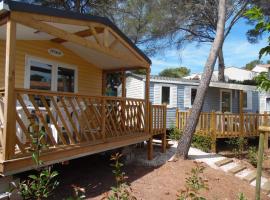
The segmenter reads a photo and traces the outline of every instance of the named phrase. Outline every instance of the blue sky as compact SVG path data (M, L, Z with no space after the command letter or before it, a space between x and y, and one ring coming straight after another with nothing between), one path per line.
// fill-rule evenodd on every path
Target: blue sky
M182 50L169 49L160 55L158 55L151 57L152 63L151 74L157 74L164 69L170 67L187 66L191 71L191 73L202 72L205 63L210 49L210 44L202 44L198 46L196 43L186 44ZM225 66L228 67L230 66L241 67L245 66L245 64L255 59L258 59L258 51L268 43L266 37L261 40L255 44L251 44L247 41L246 32L251 28L243 19L236 23L227 38L224 44L224 52ZM265 57L264 60L270 60L270 58Z

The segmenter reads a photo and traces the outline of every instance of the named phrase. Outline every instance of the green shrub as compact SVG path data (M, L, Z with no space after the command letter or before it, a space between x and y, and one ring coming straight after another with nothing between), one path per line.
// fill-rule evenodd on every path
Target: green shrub
M205 136L194 134L193 138L192 139L192 145L191 143L192 147L193 147L197 148L205 152L209 152L211 151L211 147L212 141L211 137L207 136Z
M236 157L239 157L243 155L243 151L246 149L247 149L248 140L246 138L242 137L238 137L236 138L232 138L226 141L227 144L231 145L233 149L232 150L232 151Z
M175 127L171 127L169 130L169 138L172 140L179 140L181 138L182 134L182 130L180 130Z
M249 146L248 152L248 156L247 156L249 161L252 165L256 167L257 165L258 157L257 152L257 148L254 146L250 147Z
M189 199L196 200L206 200L206 198L200 196L199 193L201 190L206 189L204 190L209 190L208 183L208 181L202 177L203 172L205 168L205 167L200 165L197 163L196 162L196 167L192 169L190 175L189 173L189 177L186 178L185 185L185 189L181 190L180 194L178 196L177 200L185 200Z
M237 199L240 200L247 200L247 199L244 195L243 193L240 193Z

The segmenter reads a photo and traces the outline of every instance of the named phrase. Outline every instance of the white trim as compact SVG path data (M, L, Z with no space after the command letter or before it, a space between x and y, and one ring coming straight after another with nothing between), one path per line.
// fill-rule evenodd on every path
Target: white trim
M230 107L230 112L232 112L232 90L224 89L220 89L220 110L222 113L222 92L226 92L230 93L230 105L231 109Z
M24 88L30 89L30 61L33 60L40 62L46 63L47 64L52 65L51 91L57 91L57 71L58 67L61 67L74 70L74 93L77 93L78 91L78 70L76 65L73 65L60 62L47 59L34 56L26 55L25 58L25 69L24 84Z

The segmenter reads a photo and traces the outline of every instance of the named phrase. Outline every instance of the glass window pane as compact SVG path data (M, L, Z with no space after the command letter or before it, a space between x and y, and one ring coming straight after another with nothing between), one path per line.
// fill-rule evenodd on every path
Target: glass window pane
M58 67L58 74L57 89L58 91L67 92L74 92L75 84L75 71L73 69L69 69L61 67Z
M245 91L243 94L243 107L246 108L247 108L247 93Z
M32 60L30 64L30 89L47 90L51 90L52 69L52 65L47 64Z
M222 92L222 112L231 112L231 93L229 92Z
M162 99L161 103L164 104L169 104L170 102L170 87L162 87Z
M197 91L197 89L193 88L191 90L191 105L193 105L196 95Z

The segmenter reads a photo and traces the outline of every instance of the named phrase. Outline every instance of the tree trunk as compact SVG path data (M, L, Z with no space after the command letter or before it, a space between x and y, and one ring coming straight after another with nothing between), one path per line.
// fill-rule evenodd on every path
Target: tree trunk
M225 80L225 76L224 74L225 66L223 52L223 44L220 48L219 52L218 53L218 81L222 81L223 83Z
M185 159L188 157L188 152L191 145L192 138L195 131L203 104L206 92L207 92L216 61L218 54L218 52L223 42L224 38L225 17L226 9L225 4L227 0L219 0L219 12L216 36L211 48L208 58L205 65L200 84L197 90L197 94L194 103L192 107L190 116L189 116L181 138L178 143L177 149L173 160L176 160L181 157Z

